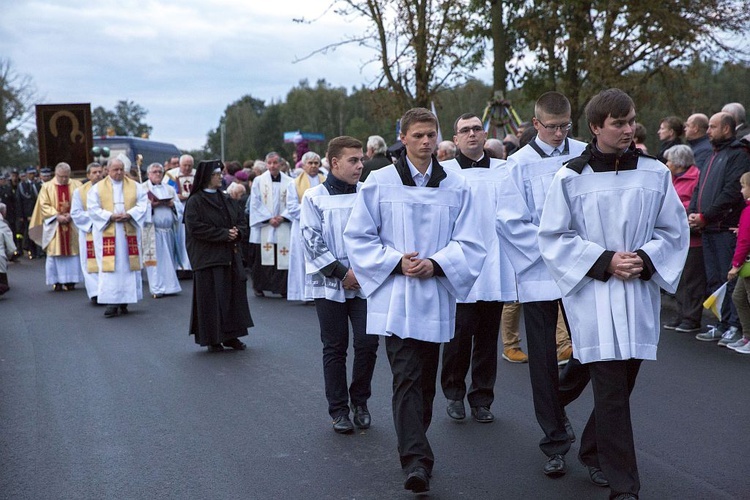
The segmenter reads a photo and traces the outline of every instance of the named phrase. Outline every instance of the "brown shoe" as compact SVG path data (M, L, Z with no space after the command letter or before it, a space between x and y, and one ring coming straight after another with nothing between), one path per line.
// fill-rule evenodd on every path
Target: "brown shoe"
M561 366L567 364L572 356L572 347L568 346L557 356L558 362L558 366Z
M528 356L519 348L505 348L502 355L502 358L509 362L514 363L528 363Z

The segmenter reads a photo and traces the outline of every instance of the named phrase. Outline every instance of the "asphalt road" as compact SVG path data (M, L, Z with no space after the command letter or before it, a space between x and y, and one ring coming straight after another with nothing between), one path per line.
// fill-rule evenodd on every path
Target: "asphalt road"
M11 291L0 299L0 499L395 499L413 497L404 490L390 410L390 374L382 343L369 405L373 418L373 428L344 437L332 432L323 389L321 350L315 308L274 298L249 298L255 325L245 339L249 350L208 354L187 335L192 281L182 281L184 290L180 296L142 300L127 316L105 319L102 308L89 304L84 289L56 294L44 285L44 261L25 261L10 266ZM631 401L643 499L711 499L750 498L750 475L746 467L750 444L750 357L697 340L691 334L663 333L657 362L644 363ZM527 367L499 361L493 424L450 421L445 412L445 399L438 390L430 439L437 457L429 499L606 499L608 490L590 485L585 469L576 461L577 443L568 455L569 473L556 481L541 474L545 458L536 445L542 434L534 418ZM589 388L566 412L579 434L593 405Z

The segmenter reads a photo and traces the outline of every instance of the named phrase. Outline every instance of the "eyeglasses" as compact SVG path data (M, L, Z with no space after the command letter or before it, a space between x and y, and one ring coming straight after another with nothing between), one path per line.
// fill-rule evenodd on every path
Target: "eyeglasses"
M536 117L536 121L543 127L547 130L551 132L563 131L564 132L569 131L572 127L572 122L568 122L564 124L556 125L547 125L537 118Z
M467 134L473 131L476 135L477 134L484 131L484 127L477 125L469 127L464 127L458 130L458 134L462 134L460 135Z

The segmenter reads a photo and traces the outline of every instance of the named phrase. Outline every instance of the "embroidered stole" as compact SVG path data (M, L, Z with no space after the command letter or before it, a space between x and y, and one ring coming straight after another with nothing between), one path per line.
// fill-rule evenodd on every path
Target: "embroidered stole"
M102 244L102 272L115 272L115 249L116 223L110 222L103 231ZM131 271L139 271L141 266L136 228L130 220L124 224L126 236L130 268ZM102 208L107 211L114 213L114 206L113 187L110 176L99 182L97 186ZM125 210L134 207L137 201L137 191L136 182L125 176L122 184Z
M303 196L306 191L311 187L309 177L310 177L307 173L303 172L293 181L295 182L298 199L301 202ZM325 176L318 174L319 183L322 184L325 180Z
M98 265L96 259L94 242L93 237L93 231L86 232L86 271L89 273L98 273ZM88 182L79 189L83 210L88 213L87 200L87 196L89 191L93 186L92 182Z
M289 260L291 229L289 222L284 222L275 228L269 224L262 227L260 236L261 264L265 266L274 266L280 270L289 270ZM255 181L260 183L261 199L263 204L271 214L276 214L276 206L274 198L272 177L268 174L257 177ZM280 173L281 177L279 184L279 214L284 211L286 204L287 188L291 179ZM275 235L276 245L270 242Z

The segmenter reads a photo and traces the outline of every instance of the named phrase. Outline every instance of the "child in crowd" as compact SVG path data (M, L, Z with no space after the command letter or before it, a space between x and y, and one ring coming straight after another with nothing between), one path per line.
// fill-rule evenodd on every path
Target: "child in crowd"
M727 344L727 347L743 354L750 354L750 276L746 277L739 276L740 270L750 253L750 210L748 206L750 202L750 172L745 172L740 179L742 194L746 201L746 207L741 214L737 231L737 242L731 268L727 276L729 280L738 279L732 297L742 326L743 335L740 339L732 343Z

